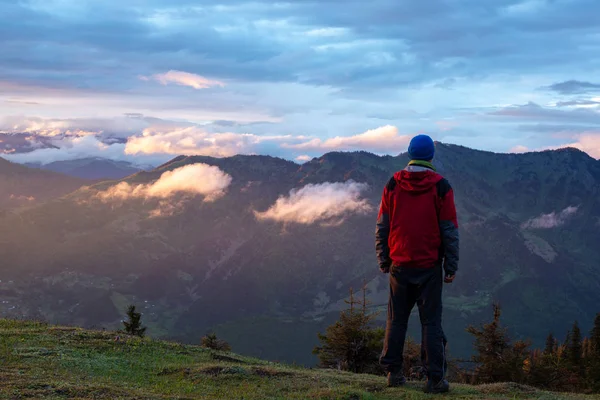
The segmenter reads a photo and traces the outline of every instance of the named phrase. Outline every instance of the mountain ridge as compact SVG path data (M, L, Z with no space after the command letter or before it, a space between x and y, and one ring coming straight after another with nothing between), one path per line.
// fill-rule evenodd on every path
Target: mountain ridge
M233 178L220 199L205 203L201 197L174 196L171 202L178 207L173 214L157 218L149 215L162 201L142 198L110 203L97 200L97 193L113 187L118 182L102 182L5 219L0 230L0 241L10 244L1 256L7 261L1 275L8 276L10 264L19 266L11 296L2 297L21 315L46 315L52 322L112 326L118 322L120 310L129 302L148 304L150 334L187 341L211 328L243 352L270 359L283 359L310 365L314 360L310 353L318 332L336 317L350 286L358 287L366 280L374 305L384 312L387 295L386 277L379 273L375 262L373 233L376 208L385 182L408 162L407 155L379 156L362 152L333 152L300 165L272 157L242 156L223 158L180 156L152 171L141 172L120 181L133 186L153 184L164 172L199 163L215 166ZM563 150L517 155L474 151L460 146L439 145L434 163L455 188L462 241L462 259L456 283L445 288L446 322L452 353L466 355L471 347L463 328L487 319L491 302L501 301L511 334L541 343L549 331L559 333L567 330L566 320L590 321L597 311L600 272L594 260L600 259L598 243L600 163L579 151ZM306 185L352 181L369 184L361 195L372 208L367 214L348 214L338 225L300 224L256 219L255 211L262 212ZM27 252L25 243L41 243L38 254ZM557 226L537 228L539 218ZM418 336L417 320L411 323L412 334ZM286 332L278 336L267 332Z
M79 178L94 180L112 180L121 179L143 170L129 162L123 161L116 161L99 157L87 157L71 160L56 161L44 164L38 163L32 163L24 164L30 167L52 171Z
M12 209L24 206L30 206L37 203L42 203L46 201L69 193L77 189L87 183L85 180L50 171L44 171L30 168L21 164L15 163L0 157L0 209Z

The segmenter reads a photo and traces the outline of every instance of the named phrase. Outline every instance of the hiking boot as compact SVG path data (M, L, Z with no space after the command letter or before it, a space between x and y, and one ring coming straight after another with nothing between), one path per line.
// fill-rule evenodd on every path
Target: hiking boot
M431 380L428 380L426 386L425 384L424 392L434 394L445 393L449 392L450 386L448 381L444 379L443 379L435 383Z
M387 386L390 387L397 387L402 386L406 383L406 379L401 371L399 372L389 372L387 376Z

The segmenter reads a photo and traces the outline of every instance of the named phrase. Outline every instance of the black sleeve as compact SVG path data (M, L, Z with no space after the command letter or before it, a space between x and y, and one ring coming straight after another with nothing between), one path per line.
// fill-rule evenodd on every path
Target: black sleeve
M439 224L442 242L442 251L444 259L444 269L447 275L453 275L458 271L459 253L459 234L458 225L454 200L454 194L452 188L447 180L443 179L437 184L438 194L441 200L441 205L439 213Z
M389 207L387 197L388 193L394 189L395 185L395 181L393 177L386 186L383 193L376 225L375 239L376 245L376 253L380 269L385 270L391 266L391 260L389 256L389 251L390 251L388 242L390 230Z
M458 271L459 251L459 232L452 221L440 221L440 227L442 235L442 242L444 254L444 269L447 275L453 275Z
M389 214L385 213L381 213L378 218L376 226L376 253L378 261L380 268L385 269L391 267L391 261L389 257L389 248L388 241L390 228L389 219Z

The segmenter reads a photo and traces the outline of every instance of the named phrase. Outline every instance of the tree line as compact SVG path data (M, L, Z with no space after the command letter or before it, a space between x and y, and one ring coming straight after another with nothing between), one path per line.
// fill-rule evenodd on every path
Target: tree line
M478 326L470 326L466 329L474 338L474 354L470 360L452 360L449 377L455 382L473 384L504 382L515 382L555 391L586 392L600 392L600 312L596 317L590 335L584 338L578 323L574 323L561 343L553 334L549 334L544 349L532 349L530 340L511 340L507 328L501 324L501 307L494 303L492 321ZM320 345L313 350L320 360L320 366L359 373L382 373L379 364L379 357L383 344L384 330L374 324L378 313L369 310L365 286L358 300L351 289L347 309L340 313L339 319L326 329L325 333L319 334ZM422 379L424 374L421 364L421 348L409 338L405 346L404 359L404 373L408 378Z

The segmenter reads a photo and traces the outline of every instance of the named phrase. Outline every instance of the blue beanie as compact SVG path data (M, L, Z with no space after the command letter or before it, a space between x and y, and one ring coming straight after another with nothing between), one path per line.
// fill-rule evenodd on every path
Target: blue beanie
M421 134L414 137L411 141L409 145L408 152L411 160L419 160L428 161L433 159L435 152L435 146L432 138L426 135Z

